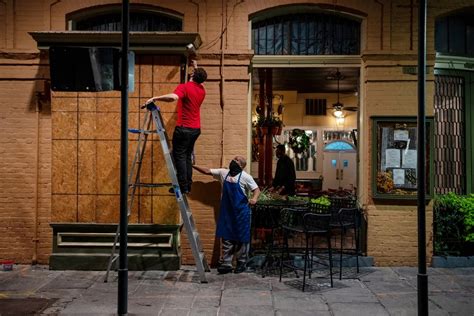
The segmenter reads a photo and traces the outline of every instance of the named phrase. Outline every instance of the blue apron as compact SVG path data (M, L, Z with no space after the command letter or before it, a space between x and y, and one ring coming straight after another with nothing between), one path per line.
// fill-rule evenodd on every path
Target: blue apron
M240 178L243 173L240 173L237 183L233 183L226 181L229 174L225 177L223 184L220 212L217 227L216 236L224 239L246 243L250 242L250 226L251 212L246 195L245 195L240 186Z

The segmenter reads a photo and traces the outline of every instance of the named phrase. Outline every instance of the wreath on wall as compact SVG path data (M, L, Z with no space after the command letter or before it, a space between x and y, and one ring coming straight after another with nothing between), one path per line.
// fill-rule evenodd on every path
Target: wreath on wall
M289 139L289 145L295 154L297 154L302 153L308 149L310 144L310 140L308 135L306 135L305 131L300 129L293 129L291 132Z

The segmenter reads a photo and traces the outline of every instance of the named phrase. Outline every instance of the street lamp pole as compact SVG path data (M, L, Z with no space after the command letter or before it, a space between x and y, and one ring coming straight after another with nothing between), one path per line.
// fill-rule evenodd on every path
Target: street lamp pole
M425 206L426 190L426 159L425 161L426 153L425 141L426 127L425 106L426 88L425 84L426 78L426 28L427 0L419 0L418 37L418 108L417 137L419 146L417 158L417 169L418 187L417 185L418 203L417 215L418 219L418 273L417 277L418 311L418 315L423 316L428 315L428 278L426 264L426 210Z
M118 276L118 303L117 311L118 315L128 315L128 258L127 254L128 214L128 90L129 86L128 77L128 73L129 27L129 0L122 0L122 37L121 60L120 78L121 86L121 129L120 134L121 138L120 147L120 235L119 263Z

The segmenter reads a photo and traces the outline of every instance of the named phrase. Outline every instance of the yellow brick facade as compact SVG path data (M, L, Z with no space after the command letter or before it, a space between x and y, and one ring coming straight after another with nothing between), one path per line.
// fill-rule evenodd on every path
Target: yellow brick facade
M416 265L417 250L416 205L376 205L371 197L371 170L370 159L372 151L370 115L416 115L417 99L416 76L402 74L401 67L417 65L417 8L415 2L406 0L353 0L319 1L257 0L194 1L142 0L131 4L146 4L181 14L183 18L183 32L199 32L203 42L199 51L200 57L199 64L208 71L207 96L202 108L202 133L196 145L196 155L200 165L211 167L224 165L236 154L248 155L250 138L249 121L249 69L253 52L249 48L249 18L267 9L302 4L314 4L325 10L337 10L361 17L361 47L360 162L360 199L367 215L368 227L367 253L374 257L377 265ZM6 0L0 2L0 208L0 259L12 259L19 263L48 262L52 241L50 221L80 222L101 222L116 218L117 209L108 210L109 215L91 213L91 209L102 203L107 207L116 203L67 193L89 190L88 185L103 185L105 191L116 193L118 184L109 182L105 173L96 173L71 162L78 153L100 162L100 151L116 152L118 147L106 148L109 144L92 144L79 141L88 137L69 127L96 124L98 129L104 123L88 121L87 107L102 100L78 94L53 94L51 103L43 101L44 81L50 77L47 57L37 49L36 43L28 33L32 31L66 31L66 15L79 10L119 2L102 0L73 1L69 0ZM214 233L219 204L219 186L204 176L195 175L196 185L190 201L207 254L215 258L219 255ZM436 17L460 9L474 6L474 0L440 0L430 2L428 9L427 41L429 74L427 78L427 114L432 114L433 95L434 37L434 22ZM428 206L427 223L427 250L432 253L432 208ZM161 88L145 92L133 102L140 102L153 95L167 92ZM182 242L184 263L193 263L185 238ZM118 121L118 113L108 113L102 116L94 116L94 120ZM117 172L118 160L112 165L103 166L109 174ZM85 178L97 177L90 183L81 183L76 177L82 173ZM135 218L136 222L147 222L152 215L148 213L143 220ZM114 125L107 133L118 134L118 126ZM69 111L70 107L84 108L84 113L77 110ZM73 204L78 206L74 213L70 211Z

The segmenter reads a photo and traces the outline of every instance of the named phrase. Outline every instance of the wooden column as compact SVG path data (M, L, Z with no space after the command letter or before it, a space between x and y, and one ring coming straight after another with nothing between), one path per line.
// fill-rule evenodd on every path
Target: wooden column
M259 133L259 138L258 153L258 179L259 185L265 185L264 180L265 179L264 174L265 171L264 167L265 149L265 140L266 136ZM260 86L259 87L259 106L260 110L258 111L260 115L265 115L265 91L264 87L265 83L265 69L261 68L258 69L259 81Z
M271 127L269 127L266 135L265 136L265 156L264 154L265 162L265 185L269 187L272 183L272 167L273 145L273 136ZM273 94L272 85L272 69L267 68L265 74L265 83L266 109L266 113L269 123L271 120L271 116L273 112L272 109Z

